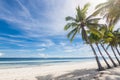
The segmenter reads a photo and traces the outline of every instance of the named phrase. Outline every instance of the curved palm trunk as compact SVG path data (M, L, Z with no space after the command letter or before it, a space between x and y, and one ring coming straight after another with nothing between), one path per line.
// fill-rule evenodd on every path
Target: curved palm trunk
M108 63L104 56L103 55L98 45L98 43L96 43L96 45L100 54L105 62L108 68L112 68L111 67Z
M115 48L119 55L120 57L120 53L117 47L115 47Z
M115 57L119 64L120 64L120 62L112 46L111 47L111 48L113 52Z
M82 28L85 34L86 38L87 41L92 49L93 52L95 56L96 62L97 60L98 69L99 71L104 70L104 69L101 64L98 57L96 52L93 46L90 42L87 35L85 30L83 26Z
M104 69L101 64L97 55L95 49L94 49L92 44L90 44L91 47L96 59L98 67L98 70L101 70L99 71L103 70L104 70Z
M115 63L107 51L101 43L101 45L102 47L108 56L112 63L113 63L114 67L117 67L116 63Z

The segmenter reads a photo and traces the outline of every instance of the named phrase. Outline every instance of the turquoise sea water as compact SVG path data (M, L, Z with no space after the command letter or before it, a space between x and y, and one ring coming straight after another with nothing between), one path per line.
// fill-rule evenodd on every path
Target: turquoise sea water
M36 66L45 65L58 64L62 63L73 62L80 62L94 60L94 58L92 57L86 57L88 58L84 57L82 58L0 58L0 68L13 68L17 67L15 68L22 67Z

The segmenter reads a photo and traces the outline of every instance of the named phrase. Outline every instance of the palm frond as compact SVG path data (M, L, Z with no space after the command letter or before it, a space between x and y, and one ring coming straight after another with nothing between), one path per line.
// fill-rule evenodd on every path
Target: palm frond
M103 36L97 29L93 28L89 28L90 30L90 32L99 37L102 38Z
M100 13L101 9L100 9L98 10L97 10L87 17L86 20L90 20L89 19L96 16Z
M112 25L108 27L108 30L112 32L113 32L114 26L115 25Z
M71 35L76 31L77 31L77 28L74 28L74 29L70 31L67 35L67 36L69 39Z
M81 10L79 6L78 7L77 9L76 7L77 14L76 18L77 17L79 21L83 20L83 16L85 15L83 15Z
M90 5L90 3L86 3L88 4L85 4L83 9L82 10L83 14L86 14L88 9Z
M96 6L95 9L102 8L100 7L106 6L107 2L103 3L101 3Z
M67 30L71 27L71 23L67 23L64 28L64 30Z
M80 25L74 22L71 23L67 23L64 28L64 30L68 30L70 28L76 27Z
M67 22L68 21L76 21L76 19L70 16L69 16L65 18Z
M75 30L70 40L72 42L74 38L77 33L77 29L76 32Z
M97 22L102 18L94 18L86 20L90 23L91 22Z

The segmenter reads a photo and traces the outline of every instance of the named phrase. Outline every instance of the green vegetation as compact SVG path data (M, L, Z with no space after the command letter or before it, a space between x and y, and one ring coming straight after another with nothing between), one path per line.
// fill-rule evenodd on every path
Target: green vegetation
M89 3L85 4L83 8L80 8L79 5L77 9L76 7L76 11L77 13L75 18L70 16L66 17L66 21L68 22L64 28L64 30L68 30L70 31L67 36L72 42L76 35L80 35L82 36L82 40L87 44L89 44L95 56L96 62L97 60L98 70L104 70L104 68L101 64L95 48L93 44L95 44L99 52L99 53L105 62L107 66L107 68L111 68L111 67L104 56L101 50L99 49L103 48L103 49L106 53L108 57L113 64L114 67L118 66L117 65L107 50L107 48L111 47L111 51L112 50L115 57L119 64L120 64L120 58L119 60L120 55L120 51L119 51L118 47L120 47L120 29L114 30L116 24L119 22L120 18L120 0L108 0L107 2L103 3L100 4L96 6L95 12L89 16L87 18L87 11L90 5ZM99 20L103 18L107 19L106 20L106 24L101 24L100 25ZM97 14L98 15L100 14L102 18L96 18ZM104 45L108 45L106 49ZM119 57L117 55L118 53Z

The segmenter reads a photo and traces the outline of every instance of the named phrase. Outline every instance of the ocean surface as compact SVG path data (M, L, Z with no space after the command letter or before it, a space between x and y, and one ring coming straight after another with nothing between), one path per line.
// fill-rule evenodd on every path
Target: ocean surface
M0 68L12 68L27 67L35 66L46 65L59 64L63 63L72 62L84 62L85 61L96 60L92 57L86 57L88 58L84 57L82 58L0 58Z

